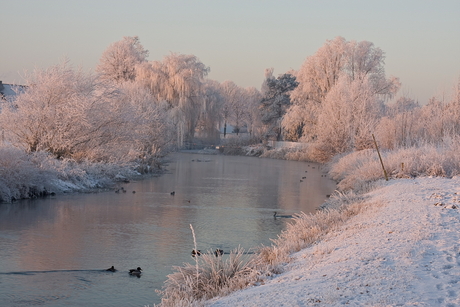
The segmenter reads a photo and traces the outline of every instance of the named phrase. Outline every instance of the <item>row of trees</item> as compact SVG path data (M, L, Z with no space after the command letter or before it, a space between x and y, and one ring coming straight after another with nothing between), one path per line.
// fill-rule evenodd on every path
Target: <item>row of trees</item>
M103 53L95 73L87 72L74 68L66 61L46 69L37 70L27 76L27 89L8 103L3 104L0 115L0 127L4 135L4 141L31 152L46 150L58 158L87 159L95 161L131 161L136 160L150 165L159 156L175 147L182 147L199 137L215 145L220 139L219 127L223 126L225 138L227 123L231 122L237 135L244 126L250 134L259 135L261 127L258 106L261 99L261 93L255 88L242 88L229 80L222 83L205 78L210 70L196 56L172 53L160 61L147 61L148 51L144 49L137 37L124 37L121 41L113 43Z
M307 142L311 143L317 160L324 161L339 153L372 147L372 134L376 134L386 148L413 145L422 140L431 142L460 133L459 96L458 89L452 102L445 103L434 98L424 107L409 98L400 98L396 103L388 104L401 86L397 77L386 78L384 67L385 53L370 42L347 41L341 37L328 41L313 55L307 58L298 71L290 71L275 77L272 69L267 69L261 89L239 87L233 81L218 82L207 78L210 69L195 56L172 53L160 61L147 61L148 51L143 48L138 37L125 37L107 48L102 55L94 74L75 69L67 62L42 70L37 70L27 77L27 89L8 104L3 105L0 115L0 126L7 142L30 151L47 151L59 158L86 159L97 161L138 161L151 165L157 156L174 147L181 147L199 138L215 144L219 142L221 128L225 137L230 132L238 134L244 130L256 140L270 139ZM230 124L234 130L228 132Z

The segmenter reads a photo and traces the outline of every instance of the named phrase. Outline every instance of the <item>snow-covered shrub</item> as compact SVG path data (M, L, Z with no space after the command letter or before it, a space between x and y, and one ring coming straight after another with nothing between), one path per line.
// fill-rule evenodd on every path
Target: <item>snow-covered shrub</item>
M23 198L31 198L46 194L53 190L52 180L57 175L51 170L43 167L35 161L40 159L39 154L35 155L29 155L18 148L2 146L0 149L0 202L9 202L13 200L17 200Z
M136 170L138 164L130 163L115 163L93 162L87 160L78 162L71 159L57 159L48 152L38 151L32 153L28 153L23 150L9 146L0 146L0 202L8 202L21 199L48 195L51 193L56 193L82 191L88 191L103 188L107 188L113 186L115 182L128 180L141 176Z
M427 144L405 148L401 148L382 152L382 158L386 172L390 178L407 178L423 176L434 176L451 177L460 174L460 146L457 138L445 138L445 141L440 145ZM338 189L343 190L351 189L358 191L364 186L370 182L385 178L383 170L377 154L376 150L369 149L355 152L336 157L329 165L329 175L338 182Z
M312 155L311 146L306 147L308 148L288 148L286 147L270 149L265 150L259 157L267 158L287 160L297 161L301 161L316 162L315 157Z

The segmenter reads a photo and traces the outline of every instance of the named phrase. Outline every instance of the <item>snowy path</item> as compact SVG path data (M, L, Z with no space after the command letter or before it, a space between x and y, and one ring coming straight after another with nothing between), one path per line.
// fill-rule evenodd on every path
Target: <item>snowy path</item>
M385 186L370 193L370 197L366 202L369 207L367 211L351 219L337 231L332 232L321 242L294 255L295 259L286 272L266 281L265 284L234 293L230 296L211 301L209 306L338 306L342 305L359 306L460 306L460 209L454 208L460 204L460 179L423 178L415 180L405 179L391 181Z

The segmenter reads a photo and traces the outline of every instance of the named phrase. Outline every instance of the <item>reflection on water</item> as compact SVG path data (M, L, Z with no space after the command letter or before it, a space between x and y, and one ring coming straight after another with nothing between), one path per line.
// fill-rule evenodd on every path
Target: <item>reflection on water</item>
M123 185L126 193L103 192L105 193L61 195L51 198L17 202L12 204L0 204L0 301L9 306L59 306L64 304L68 306L96 305L101 306L142 306L160 302L154 290L160 288L173 266L192 261L190 253L194 247L189 225L192 224L196 233L198 248L203 251L221 249L228 253L231 249L241 246L247 249L263 244L267 245L280 233L288 219L273 219L273 213L290 214L302 211L311 213L335 187L333 182L321 176L321 172L317 165L298 162L243 157L221 156L205 156L193 154L175 154L167 167L168 173L158 177ZM144 269L141 278L130 276L127 271L139 266ZM119 271L113 273L104 271L113 264Z

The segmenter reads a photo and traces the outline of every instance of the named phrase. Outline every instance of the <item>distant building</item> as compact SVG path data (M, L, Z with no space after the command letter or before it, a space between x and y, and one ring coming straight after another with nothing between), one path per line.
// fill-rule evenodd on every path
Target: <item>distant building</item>
M19 92L23 91L25 88L25 86L21 85L8 84L4 84L1 80L0 83L0 100L6 101L7 100L14 99L14 98L17 94Z

